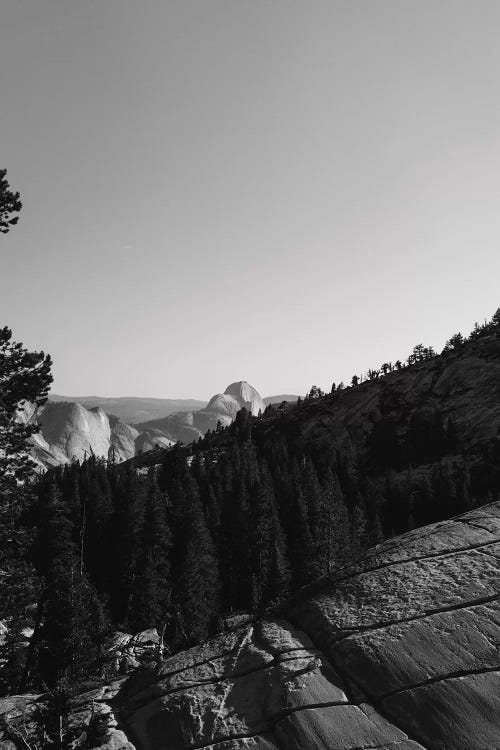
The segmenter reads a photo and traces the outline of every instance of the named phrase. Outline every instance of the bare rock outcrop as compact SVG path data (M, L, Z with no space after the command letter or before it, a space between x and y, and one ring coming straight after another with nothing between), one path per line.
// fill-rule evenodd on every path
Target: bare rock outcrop
M265 407L265 403L259 393L250 384L245 381L239 381L234 383L233 383L226 388L224 395L229 396L234 399L240 404L240 408L244 407L248 409L254 416L258 415L259 411L264 411Z
M134 428L125 424L115 417L110 417L100 408L87 409L79 403L55 402L48 402L45 406L31 413L25 408L23 413L29 416L27 421L37 421L41 430L31 438L32 454L39 465L47 467L83 459L92 455L101 458L113 458L119 462L135 456L135 441L139 432Z
M127 424L115 417L109 416L111 434L108 454L117 462L121 462L126 460L135 455L136 449L136 441L139 435L138 430L132 426Z
M299 592L277 617L247 623L200 646L167 659L155 675L131 677L116 698L126 733L137 748L179 750L325 750L418 750L498 750L500 742L500 502L443 522L411 532L374 548L355 566L319 580Z
M125 678L122 679L79 695L71 701L69 715L63 726L66 746L76 750L91 747L97 750L136 750L119 726L112 707L113 700ZM46 747L45 743L40 744L40 737L36 726L39 721L39 714L45 703L47 695L15 695L0 699L0 750L13 750ZM99 739L89 744L90 728L97 720L99 724Z
M76 460L81 461L92 455L101 458L113 460L119 463L132 458L140 452L147 451L159 446L164 448L174 444L162 431L152 429L140 431L133 426L126 424L115 416L106 414L99 406L88 410L79 403L57 402L49 402L39 409L24 401L18 411L17 419L26 423L37 422L41 429L30 438L32 456L39 467L43 469L67 463Z
M205 408L197 411L172 414L162 419L140 423L136 426L140 431L160 430L165 437L175 442L179 440L186 443L194 441L206 434L208 430L214 430L219 423L226 427L235 419L236 414L244 407L255 416L265 409L265 404L259 393L249 384L245 381L238 381L228 386L224 393L214 395Z

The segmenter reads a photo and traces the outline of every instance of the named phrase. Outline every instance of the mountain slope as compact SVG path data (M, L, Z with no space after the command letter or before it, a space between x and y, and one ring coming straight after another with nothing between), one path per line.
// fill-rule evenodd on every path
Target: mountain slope
M311 446L311 450L320 445L329 449L353 451L363 461L368 472L373 474L429 463L449 455L481 452L481 447L496 441L500 428L500 335L488 335L468 342L458 350L430 358L379 377L316 399L306 399L299 404L289 403L285 410L278 410L272 405L263 419L254 422L254 431L262 441L284 435ZM224 445L232 441L230 432L210 438L214 444Z

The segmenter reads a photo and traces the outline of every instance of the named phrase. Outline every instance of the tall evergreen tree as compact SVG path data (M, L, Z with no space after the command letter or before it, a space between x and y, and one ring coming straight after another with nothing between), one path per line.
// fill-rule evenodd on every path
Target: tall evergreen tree
M329 573L336 567L344 564L350 558L350 520L344 497L337 475L329 468L325 476L322 488L323 500L323 535L322 574Z
M177 583L175 593L176 602L178 606L179 628L184 634L188 644L202 643L208 636L215 618L219 611L219 598L220 588L217 561L214 552L213 544L205 520L197 487L193 478L187 473L184 486L185 507L178 533L178 560Z
M45 521L43 530L45 555L42 568L45 584L39 605L41 611L40 628L34 635L38 656L38 671L41 679L50 687L55 687L63 683L72 683L100 667L103 639L106 625L103 610L95 591L81 569L79 560L72 537L72 527L66 508L58 490L53 485L45 509Z
M172 587L169 555L172 545L172 537L167 518L167 496L159 490L153 470L149 473L146 495L146 502L144 522L139 545L139 552L136 564L129 616L128 620L134 632L154 627L160 632L164 632L172 617Z
M369 546L369 537L368 522L366 510L364 503L357 503L351 514L350 525L350 533L351 561L357 560L360 556Z
M309 456L305 456L302 460L301 483L301 489L307 509L308 524L312 547L311 552L311 567L310 574L312 578L319 577L324 571L325 555L325 509L324 504L325 498L320 485L315 467Z
M128 465L124 471L120 472L116 487L115 509L112 521L113 533L111 545L112 552L110 573L112 584L109 591L111 609L114 621L122 628L128 627L128 618L131 611L131 604L137 560L140 553L140 537L143 528L144 512L144 483L131 465Z
M295 488L292 511L287 530L288 538L288 546L292 571L293 586L297 588L311 581L315 577L316 569L313 541L309 525L308 510L302 490L299 463L294 459L292 466L292 481Z
M251 541L251 610L259 611L272 602L277 603L286 596L289 588L290 576L283 532L277 511L272 479L267 465L263 459L258 464L255 458L255 465L252 476L251 493L251 526L249 530Z

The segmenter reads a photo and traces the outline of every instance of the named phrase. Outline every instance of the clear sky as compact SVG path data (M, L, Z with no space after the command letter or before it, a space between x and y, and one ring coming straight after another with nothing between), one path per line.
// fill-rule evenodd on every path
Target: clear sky
M18 227L0 239L0 322L29 347L50 352L54 360L54 392L69 394L208 397L234 380L247 379L264 395L287 392L304 393L314 383L324 388L389 359L404 358L417 342L440 349L450 335L492 315L500 303L500 2L485 0L139 0L2 0L0 12L0 167L7 168L10 185L21 192L24 205Z

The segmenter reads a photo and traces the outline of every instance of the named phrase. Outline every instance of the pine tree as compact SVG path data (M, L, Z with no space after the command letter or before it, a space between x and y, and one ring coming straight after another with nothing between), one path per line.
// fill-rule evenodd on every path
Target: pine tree
M65 681L61 681L46 693L44 702L38 705L33 715L36 726L36 735L38 739L38 747L48 750L71 750L75 746L73 742L74 738L71 731L69 719L71 710L71 701L74 691Z
M307 509L307 514L309 530L311 537L311 570L310 574L312 578L316 578L324 572L324 559L325 555L324 548L325 544L324 503L324 497L321 489L316 470L310 458L305 456L302 463L301 482L302 493Z
M50 687L56 687L63 683L73 683L85 675L90 674L100 667L101 651L106 626L104 612L94 589L80 568L80 563L72 537L72 526L64 503L57 488L53 486L44 509L46 518L43 530L45 557L43 568L45 583L40 602L41 616L39 631L33 635L38 653L38 672L42 680Z
M114 515L111 522L113 533L110 544L111 552L110 573L111 583L109 591L111 611L115 622L119 627L128 628L128 618L131 612L131 600L134 587L134 580L137 560L140 552L140 537L143 527L145 502L144 497L145 491L144 483L133 467L129 465L120 473L115 490L116 494Z
M302 491L299 465L295 459L292 465L292 483L295 489L291 514L288 529L288 547L292 572L293 586L297 588L313 580L317 571L314 556L314 546L309 524L307 505Z
M2 595L0 599L0 619L7 621L8 630L4 650L1 680L4 688L12 688L18 683L24 657L23 640L24 609L37 598L40 582L33 568L27 561L32 539L32 531L29 516L34 502L33 481L33 464L29 458L27 440L38 430L38 426L18 419L18 407L27 400L39 406L45 402L52 378L50 374L51 359L42 352L29 352L19 343L12 341L12 333L7 327L0 329L0 568L2 580ZM0 170L0 231L5 233L18 220L10 216L21 209L19 195L10 192L5 176L5 170Z
M6 177L7 173L6 169L0 169L0 233L7 234L13 226L17 224L18 220L17 214L21 211L22 205L20 198L20 194L11 190Z
M0 505L0 575L1 579L0 618L8 628L0 645L0 693L17 692L21 689L27 656L27 645L24 631L31 624L26 614L26 609L38 600L42 580L28 558L33 538L30 515L34 497L33 489L30 484L19 485L12 493L4 490L3 501Z
M384 535L381 518L382 514L382 510L385 500L377 484L369 480L366 482L366 504L368 517L369 541L368 539L369 546L374 546L381 543L384 539Z
M250 493L252 527L249 531L252 540L251 549L251 610L260 611L272 602L276 604L287 595L290 577L283 533L277 511L272 479L266 463L262 459L258 463L254 454L254 462Z
M184 512L178 534L178 554L179 560L175 594L180 622L180 629L184 632L188 645L204 642L209 634L212 624L219 611L219 594L220 588L217 561L214 553L213 544L205 521L197 487L193 478L188 473L185 478L184 490L185 502Z
M110 571L113 565L112 554L112 541L115 535L115 530L113 522L114 506L110 478L110 474L116 470L113 465L108 469L103 460L91 457L79 468L78 475L79 481L73 481L71 489L71 503L78 515L75 525L78 530L78 550L82 567L84 566L100 592L110 587Z
M369 540L368 523L366 509L363 503L358 503L354 508L351 514L350 531L351 559L354 561L358 559L369 546Z
M26 630L30 623L25 613L26 606L36 599L36 589L33 585L33 572L29 564L20 559L16 568L9 568L2 584L5 595L3 602L4 612L8 615L4 620L7 629L0 644L0 695L20 692L22 688L22 682L27 660L28 646Z
M172 536L167 520L167 497L160 491L153 472L149 472L144 522L139 545L139 552L136 564L129 616L128 621L134 632L154 627L160 632L164 631L172 616L172 591L169 556L172 545Z
M251 599L251 542L249 532L251 527L250 500L245 465L241 448L236 444L220 467L223 498L222 502L221 525L220 565L222 584L222 602L224 610L248 610Z

